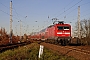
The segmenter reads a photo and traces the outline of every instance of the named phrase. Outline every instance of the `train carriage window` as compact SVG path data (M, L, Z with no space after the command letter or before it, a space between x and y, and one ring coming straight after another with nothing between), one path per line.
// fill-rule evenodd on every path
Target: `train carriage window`
M64 30L69 30L69 27L64 27Z
M61 26L57 26L58 30L63 30L63 27Z

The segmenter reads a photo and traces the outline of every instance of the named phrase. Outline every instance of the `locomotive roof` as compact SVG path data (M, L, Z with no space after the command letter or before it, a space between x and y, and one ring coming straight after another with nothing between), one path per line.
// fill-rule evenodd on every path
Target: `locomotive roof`
M39 32L43 32L47 29L45 28L46 29L43 29Z
M57 25L64 25L62 26L66 25L70 26L70 24L54 24Z
M58 25L64 26L65 25L70 26L70 24L56 24L48 26L48 28L49 28L55 25Z
M47 27L49 28L53 26L55 25L51 25L49 26Z

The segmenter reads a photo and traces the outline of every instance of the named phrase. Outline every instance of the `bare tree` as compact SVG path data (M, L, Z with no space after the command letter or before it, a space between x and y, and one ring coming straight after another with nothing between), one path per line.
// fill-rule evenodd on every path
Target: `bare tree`
M75 26L73 29L74 31L74 35L73 33L74 37L78 37L78 25L76 21Z
M84 41L82 42L87 42L85 43L90 44L90 39L89 41L90 37L90 18L89 20L85 19L84 19L80 21L80 27L81 31L80 29L81 38L84 38ZM74 33L75 36L78 36L78 24L76 22Z

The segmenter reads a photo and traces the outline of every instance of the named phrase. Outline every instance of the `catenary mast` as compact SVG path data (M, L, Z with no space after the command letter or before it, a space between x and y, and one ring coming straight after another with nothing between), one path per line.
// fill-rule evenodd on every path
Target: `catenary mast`
M81 34L80 29L81 31L80 26L80 6L78 6L78 36L80 40L81 38Z
M12 43L12 0L10 3L10 41L8 42Z

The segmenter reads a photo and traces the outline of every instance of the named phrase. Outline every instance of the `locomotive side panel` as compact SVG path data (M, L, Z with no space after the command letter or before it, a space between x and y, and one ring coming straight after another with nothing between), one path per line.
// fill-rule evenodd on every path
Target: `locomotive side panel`
M48 33L46 34L48 34L47 38L50 39L54 39L55 35L55 27L53 26L48 28Z

